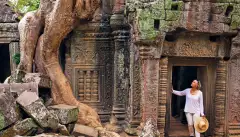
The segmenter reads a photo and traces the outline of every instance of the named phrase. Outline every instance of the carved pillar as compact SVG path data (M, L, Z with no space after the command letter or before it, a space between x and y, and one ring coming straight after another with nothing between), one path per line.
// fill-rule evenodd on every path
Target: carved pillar
M228 96L228 135L229 137L233 136L232 137L240 136L240 28L238 34L232 41L231 52L231 53L229 65L228 78L229 91Z
M128 125L135 128L139 126L141 122L141 105L140 107L141 101L141 80L140 73L141 67L140 60L137 54L135 53L138 53L138 50L135 44L133 43L131 43L130 50L130 86L131 84L129 95L128 112Z
M223 60L219 60L218 65L217 63L216 75L215 98L215 122L214 135L217 136L225 136L226 113L226 96L227 96L226 92L226 88L227 72L227 62Z
M129 28L128 24L125 24L124 19L124 15L120 14L114 14L111 18L111 26L113 30L114 44L115 51L114 56L114 93L113 108L112 112L116 117L118 120L118 125L122 125L125 124L126 112L126 108L128 99L129 83L129 47L128 43L129 37Z
M167 107L166 109L167 100L167 96L168 88L167 90L168 84L168 58L166 57L167 58L162 58L160 61L160 73L159 86L158 101L159 105L158 103L158 128L160 131L161 136L163 136L166 134L164 133L166 122L166 115Z
M141 104L142 118L142 122L145 123L150 119L151 119L155 127L156 128L157 128L158 114L158 101L159 81L159 71L160 67L159 65L160 59L153 55L157 54L155 52L157 48L153 46L141 44L139 47L141 63L140 65L141 67L140 76L141 74Z
M12 74L17 67L17 63L16 65L14 61L13 63L13 56L18 53L20 53L20 47L19 42L11 42L9 45L10 59L10 63L11 67L10 65L11 69L11 72Z

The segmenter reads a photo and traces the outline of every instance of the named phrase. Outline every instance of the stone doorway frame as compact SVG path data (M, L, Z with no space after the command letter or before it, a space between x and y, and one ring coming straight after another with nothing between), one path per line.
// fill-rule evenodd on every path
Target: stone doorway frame
M166 62L160 65L160 88L159 109L160 114L163 113L161 108L164 106L164 102L165 102L166 110L165 112L166 114L165 133L167 136L170 123L170 115L171 109L170 104L171 96L169 91L171 86L172 72L172 67L175 66L206 66L207 68L207 74L213 74L210 76L208 76L208 81L212 81L211 83L209 82L207 88L208 86L208 91L211 91L210 95L203 97L208 100L206 100L206 104L210 104L209 108L208 106L207 108L205 104L205 110L210 123L210 128L208 133L207 131L207 134L212 135L216 135L217 133L222 134L226 133L226 117L226 107L224 106L223 108L219 108L220 106L225 105L226 97L226 84L227 76L226 78L227 68L227 64L225 61L214 58L194 58L174 57L171 57L167 58L161 58L159 63L164 62ZM165 94L166 95L166 99L167 100L163 101L161 100L165 98L161 97L161 96ZM164 89L164 86L161 87L162 83L166 83ZM225 121L220 123L217 121L221 120ZM223 128L219 128L218 124L223 126L221 127ZM224 84L220 88L219 84ZM159 115L159 119L161 119L161 115ZM216 114L220 112L221 110L221 114ZM163 123L163 120L162 122L159 123ZM163 90L166 89L165 91Z

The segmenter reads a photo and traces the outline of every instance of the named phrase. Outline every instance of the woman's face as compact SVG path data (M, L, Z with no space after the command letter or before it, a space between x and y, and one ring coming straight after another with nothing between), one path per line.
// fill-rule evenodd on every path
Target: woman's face
M192 89L193 88L197 88L198 86L198 81L197 80L193 80L191 84Z

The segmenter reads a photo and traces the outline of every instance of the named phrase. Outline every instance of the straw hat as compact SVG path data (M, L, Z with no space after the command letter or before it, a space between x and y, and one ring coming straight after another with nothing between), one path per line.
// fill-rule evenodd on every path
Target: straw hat
M199 132L200 133L206 132L209 127L209 123L207 119L204 117L197 116L199 117L195 117L195 121L194 124L195 130Z

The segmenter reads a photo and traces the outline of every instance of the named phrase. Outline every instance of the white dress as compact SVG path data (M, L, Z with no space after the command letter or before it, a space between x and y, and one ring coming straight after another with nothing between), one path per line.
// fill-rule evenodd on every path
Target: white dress
M184 112L194 113L201 114L203 117L204 113L203 100L203 95L201 91L200 90L196 93L198 94L192 95L190 92L191 88L188 88L182 91L179 91L173 90L173 94L180 96L186 96L186 101L185 105Z

